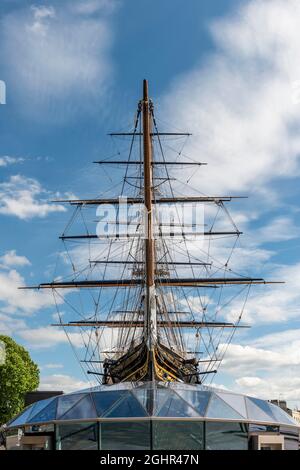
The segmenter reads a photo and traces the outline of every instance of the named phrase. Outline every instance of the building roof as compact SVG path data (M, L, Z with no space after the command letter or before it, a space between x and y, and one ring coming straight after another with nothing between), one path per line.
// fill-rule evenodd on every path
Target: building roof
M20 414L8 423L8 427L66 421L91 420L106 420L126 418L132 419L139 418L197 419L225 421L251 422L274 425L280 425L299 426L295 420L279 407L264 400L210 387L180 383L144 382L146 383L122 383L109 386L99 386L51 398L37 402L29 406Z

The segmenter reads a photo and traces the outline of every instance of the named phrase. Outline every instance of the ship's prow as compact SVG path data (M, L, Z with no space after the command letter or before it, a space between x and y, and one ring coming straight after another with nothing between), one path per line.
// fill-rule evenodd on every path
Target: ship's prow
M136 346L131 348L123 355L119 359L113 360L107 358L104 362L104 372L103 383L110 384L128 381L135 381L133 382L155 380L168 382L177 381L189 383L200 383L198 376L197 366L197 362L196 358L189 359L185 359L179 354L158 342L152 352L148 350L146 341Z

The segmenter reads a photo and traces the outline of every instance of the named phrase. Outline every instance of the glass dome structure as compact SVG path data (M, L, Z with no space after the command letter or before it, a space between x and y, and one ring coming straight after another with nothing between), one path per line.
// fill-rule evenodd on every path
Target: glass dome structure
M28 407L19 415L8 423L8 431L16 428L42 430L47 426L52 425L55 436L55 447L59 449L77 448L108 449L190 449L213 448L248 448L249 430L256 428L279 433L282 428L298 433L298 427L294 419L279 407L261 399L204 386L179 383L146 382L144 383L125 383L109 386L100 386L39 401Z

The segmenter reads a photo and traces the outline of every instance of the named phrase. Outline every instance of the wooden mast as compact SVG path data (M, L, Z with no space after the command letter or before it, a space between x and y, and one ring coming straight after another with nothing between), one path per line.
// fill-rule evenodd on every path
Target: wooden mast
M160 290L165 287L196 288L215 289L223 286L238 285L271 284L280 282L268 282L261 278L237 277L227 276L230 270L225 269L224 277L216 277L205 271L204 277L198 277L193 273L193 277L170 277L170 271L157 269L157 265L174 266L209 266L213 265L193 257L196 261L192 261L188 252L188 259L178 260L168 259L167 252L157 261L156 242L163 233L156 231L154 215L154 208L162 204L200 202L208 202L221 206L223 202L232 201L240 196L172 196L155 198L155 180L169 181L173 178L155 178L155 168L160 165L194 165L199 166L207 164L193 161L153 161L152 148L152 138L163 136L188 136L188 133L158 132L153 112L153 105L148 94L148 81L143 80L143 96L139 103L134 132L109 133L113 136L132 136L132 142L128 160L113 160L107 159L94 163L112 165L137 165L144 170L143 176L130 176L144 182L144 194L126 199L126 204L143 204L145 225L143 260L140 259L140 244L135 257L129 250L128 259L103 259L89 260L89 265L98 264L115 264L134 265L131 277L118 279L96 278L92 276L79 276L81 272L74 272L72 280L43 283L33 287L19 287L23 289L98 289L100 297L103 288L113 289L128 288L140 286L139 294L143 288L143 294L139 302L132 305L132 310L128 310L129 299L124 298L126 309L113 312L118 315L116 319L111 319L109 311L106 319L97 320L99 300L97 303L94 317L58 324L52 326L88 328L87 335L99 328L133 329L132 339L127 334L117 342L118 350L104 351L98 350L99 360L94 360L96 350L92 344L91 359L81 362L102 364L104 373L92 371L87 373L103 376L103 383L108 384L126 381L157 380L167 381L177 380L189 383L201 383L199 376L213 373L217 370L210 370L210 364L222 361L216 355L216 350L213 342L212 329L224 329L249 328L239 324L241 314L236 323L209 321L197 321L196 317L200 312L184 311L168 311L168 305L163 305L159 298L165 294ZM186 351L182 340L178 341L175 332L181 329L191 328L196 330L207 329L210 339L207 351L208 359L198 361L196 355L203 352ZM59 201L80 207L84 206L110 204L123 204L123 198L96 198L92 199L76 199ZM134 160L130 158L135 136L143 137L143 158ZM88 234L70 235L64 233L60 238L64 240L87 240L104 238L99 234ZM210 230L201 232L202 236L215 236L242 235L233 223L234 231L214 231L212 226ZM182 231L186 227L183 223L175 224L182 229L178 234L184 237L190 233ZM206 370L200 372L198 366L200 362L210 363ZM107 357L104 361L100 360L100 354L112 354L113 358ZM188 314L189 318L177 319L179 314ZM141 237L139 233L127 233L127 237L132 236ZM190 358L184 354L194 352L194 357ZM143 124L140 132L136 132L139 123ZM97 335L96 343L99 347L99 339ZM89 349L91 341L85 347ZM130 320L129 313L134 315ZM112 237L118 239L119 234ZM163 329L165 334L159 334ZM143 338L139 337L143 331ZM210 344L214 347L209 350Z
M152 169L152 154L150 104L148 92L148 82L144 79L143 84L142 117L143 119L143 139L144 161L144 200L146 213L145 218L145 255L146 277L146 297L145 334L148 348L151 353L151 357L156 342L157 334L156 309L155 280L155 257L154 250L152 202L153 198ZM153 377L153 367L151 367L152 372Z

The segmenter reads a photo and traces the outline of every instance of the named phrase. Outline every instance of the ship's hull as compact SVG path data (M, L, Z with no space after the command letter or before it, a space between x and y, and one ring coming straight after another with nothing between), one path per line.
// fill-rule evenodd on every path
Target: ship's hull
M125 354L117 360L106 360L104 363L104 383L109 384L117 383L125 381L157 380L164 381L180 381L190 383L199 383L197 368L197 362L194 360L188 360L183 358L177 353L161 343L157 343L153 351L149 351L145 342L143 342L131 349Z

